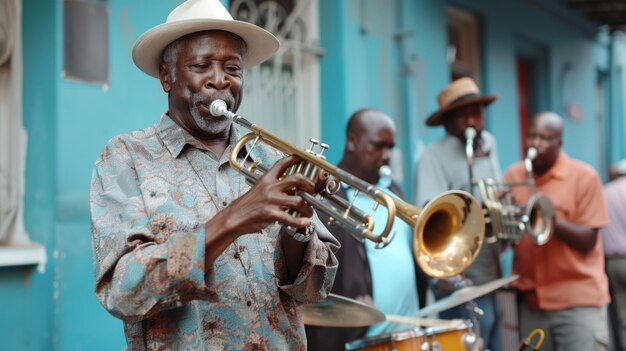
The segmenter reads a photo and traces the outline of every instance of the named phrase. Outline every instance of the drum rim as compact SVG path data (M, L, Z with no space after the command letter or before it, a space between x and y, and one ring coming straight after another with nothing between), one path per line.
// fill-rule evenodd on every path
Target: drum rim
M450 326L446 326L432 327L424 328L424 334L428 336L432 336L432 335L444 332L453 331L465 330L470 329L470 324L466 321L458 321L460 322L456 325Z
M346 343L345 348L346 351L358 350L360 348L372 346L380 344L380 343L375 344L374 341L401 341L424 335L423 329L418 327L409 329L396 332L389 333L372 336L367 337L354 340Z

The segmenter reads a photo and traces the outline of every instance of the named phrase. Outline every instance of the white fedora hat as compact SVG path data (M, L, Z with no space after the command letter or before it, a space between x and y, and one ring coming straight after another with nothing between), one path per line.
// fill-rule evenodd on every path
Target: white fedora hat
M158 77L163 50L171 43L177 39L191 33L208 30L220 30L234 33L243 39L247 47L244 58L244 67L250 67L269 59L278 49L280 44L277 38L269 32L251 23L234 20L230 14L218 0L187 0L172 11L167 18L166 22L149 29L138 39L133 48L132 55L134 62L142 71L154 77Z

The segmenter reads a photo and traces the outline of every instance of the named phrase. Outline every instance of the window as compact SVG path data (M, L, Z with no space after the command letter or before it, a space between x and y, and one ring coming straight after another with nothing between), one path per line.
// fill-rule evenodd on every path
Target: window
M238 113L267 130L301 147L308 147L308 138L320 138L319 59L323 51L318 45L318 7L317 0L231 0L231 12L234 18L256 24L271 32L279 38L282 46L273 58L257 66L245 71L244 101Z
M24 178L26 147L26 133L22 124L22 92L21 11L21 0L0 0L0 33L4 33L0 38L0 266L44 263L46 259L44 247L31 242L25 230L23 222L23 212Z
M479 37L479 20L475 15L451 6L446 6L447 25L448 33L448 62L451 67L451 80L466 76L473 78L475 82L480 85L481 79Z
M64 25L64 59L63 78L98 83L105 85L109 84L109 28L109 8L104 4L90 1L72 0L63 1Z

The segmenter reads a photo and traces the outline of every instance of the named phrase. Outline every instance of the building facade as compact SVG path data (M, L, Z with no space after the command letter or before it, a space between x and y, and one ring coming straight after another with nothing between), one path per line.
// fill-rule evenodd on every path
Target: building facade
M413 166L422 148L442 136L443 128L425 128L424 119L437 108L436 93L454 77L469 75L475 78L484 92L498 95L500 99L487 109L487 127L498 139L502 167L506 167L522 157L524 125L533 112L552 109L565 117L564 150L574 157L588 162L605 176L608 163L624 158L624 82L622 68L626 60L626 41L622 32L605 30L557 0L229 0L234 16L261 24L281 37L283 47L273 60L246 73L246 99L240 113L264 127L304 147L311 136L330 144L329 160L337 163L343 151L345 126L350 114L361 107L375 107L393 116L398 127L398 140L392 168L408 194L412 193ZM12 93L13 109L0 115L0 151L4 178L0 195L3 225L13 228L0 241L0 348L8 350L120 350L125 346L121 322L104 311L95 298L90 245L89 190L92 166L107 141L115 135L152 125L166 109L167 99L158 82L135 67L130 56L134 42L145 30L161 22L181 0L152 1L148 0L0 0L0 28L12 28L10 39L0 38L0 78L5 80L2 89Z

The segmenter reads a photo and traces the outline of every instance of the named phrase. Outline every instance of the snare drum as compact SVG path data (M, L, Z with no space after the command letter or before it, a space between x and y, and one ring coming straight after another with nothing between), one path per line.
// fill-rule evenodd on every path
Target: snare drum
M473 335L470 326L464 321L459 320L459 323L455 325L447 327L436 327L426 328L424 334L424 341L431 347L426 350L443 351L462 351L475 349L471 346L477 341L478 337L472 338Z
M349 351L355 350L362 351L409 351L420 350L424 340L424 334L422 330L418 328L414 328L409 330L369 337L352 341L345 344L345 349Z

